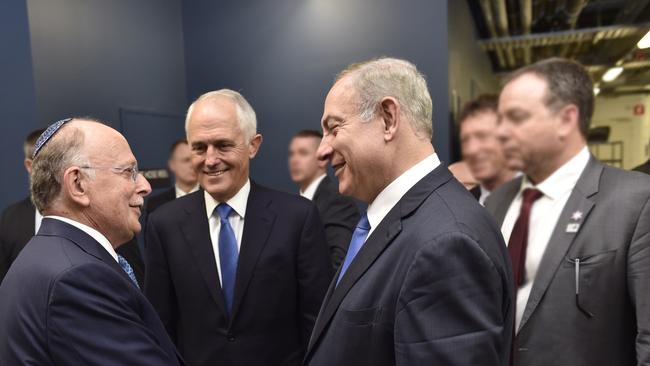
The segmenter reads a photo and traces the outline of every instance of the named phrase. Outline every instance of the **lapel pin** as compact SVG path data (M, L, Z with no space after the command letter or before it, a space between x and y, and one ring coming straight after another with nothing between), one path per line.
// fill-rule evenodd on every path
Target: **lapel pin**
M583 215L584 214L580 211L576 211L572 214L571 219L575 221L580 221L582 219Z
M569 233L575 233L579 231L580 225L579 223L569 223L568 225L567 223L566 232Z

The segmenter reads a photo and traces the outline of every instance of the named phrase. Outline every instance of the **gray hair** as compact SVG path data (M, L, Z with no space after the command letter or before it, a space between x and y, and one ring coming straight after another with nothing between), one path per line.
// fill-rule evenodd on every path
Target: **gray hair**
M69 126L65 126L60 129L72 129L67 133L63 133L53 137L39 152L33 161L32 169L32 173L30 177L30 188L32 201L41 214L43 211L51 208L53 203L60 195L64 171L72 166L79 166L88 165L88 160L82 150L84 143L84 132L78 128Z
M390 58L379 58L350 65L337 75L336 82L348 75L352 77L353 84L358 95L358 109L361 119L366 122L376 115L381 99L387 96L397 99L403 108L403 112L408 118L413 129L418 136L423 136L431 139L433 134L432 121L432 102L424 75L419 72L415 65L405 60Z
M223 97L227 98L234 102L236 106L238 121L241 129L248 140L252 139L257 132L257 126L256 113L248 102L239 92L228 89L221 89L214 91L208 92L200 96L192 103L188 109L185 122L185 128L186 134L188 127L190 118L196 103L204 100L217 99Z

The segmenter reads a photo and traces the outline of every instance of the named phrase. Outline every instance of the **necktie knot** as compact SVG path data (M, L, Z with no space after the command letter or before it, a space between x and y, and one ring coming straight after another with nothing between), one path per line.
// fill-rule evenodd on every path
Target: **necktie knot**
M543 193L537 189L533 188L527 188L522 191L523 203L525 205L530 205L543 196Z
M357 228L362 230L369 231L371 227L368 220L367 213L363 213L363 214L360 219L360 220L357 225Z
M219 216L222 221L227 221L230 215L233 210L232 207L225 203L220 203L216 208L216 210Z

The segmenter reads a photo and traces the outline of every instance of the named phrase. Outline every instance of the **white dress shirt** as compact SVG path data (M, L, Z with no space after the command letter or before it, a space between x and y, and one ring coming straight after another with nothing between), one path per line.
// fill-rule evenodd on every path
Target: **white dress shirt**
M184 196L190 193L192 193L198 190L199 189L199 185L198 184L188 192L186 192L179 188L178 185L175 185L175 198L179 198Z
M517 332L543 255L562 211L579 178L591 157L588 148L584 147L581 151L553 173L546 179L535 186L525 177L517 195L511 204L504 219L501 229L505 242L508 243L522 204L522 191L527 188L536 188L544 194L533 204L530 213L529 229L526 253L525 272L522 284L518 289L516 303L516 318L515 328Z
M238 252L240 251L244 225L246 209L248 199L250 191L250 180L247 180L244 186L230 199L226 202L233 210L228 220L236 237ZM204 197L206 205L206 214L209 220L210 236L219 276L220 283L222 283L220 264L219 247L220 217L214 210L221 202L216 201L208 192L204 191Z
M81 230L90 236L95 240L114 258L117 263L119 259L115 250L109 241L105 236L95 229L91 227L71 219L59 216L51 215L43 217L45 218L54 219L62 221L71 225Z
M317 178L311 183L308 186L304 191L300 191L300 195L310 200L313 200L313 198L318 187L321 182L327 175L328 174L323 174Z
M36 209L35 210L35 229L34 233L36 234L40 228L43 217L40 212Z
M479 203L484 206L485 202L485 201L491 193L491 191L487 189L482 185L479 185L480 190Z
M436 154L434 153L410 168L384 188L368 207L367 214L369 223L371 227L367 239L388 213L406 193L409 190L424 177L440 165L440 161Z

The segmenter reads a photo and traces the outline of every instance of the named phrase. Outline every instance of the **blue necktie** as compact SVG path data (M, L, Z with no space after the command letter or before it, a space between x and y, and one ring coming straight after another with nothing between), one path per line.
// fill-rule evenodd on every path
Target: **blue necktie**
M220 218L219 245L219 251L221 275L223 295L225 299L228 315L231 315L238 259L238 252L237 241L233 230L228 220L232 209L227 203L220 203L216 209Z
M121 267L126 273L131 280L136 286L136 287L140 288L140 287L135 276L135 274L131 266L126 259L122 256L118 254L117 256L118 258L118 262Z
M354 258L360 250L364 243L371 228L368 219L367 214L364 212L352 236L350 244L344 261L342 265L341 271L337 280L337 286Z

